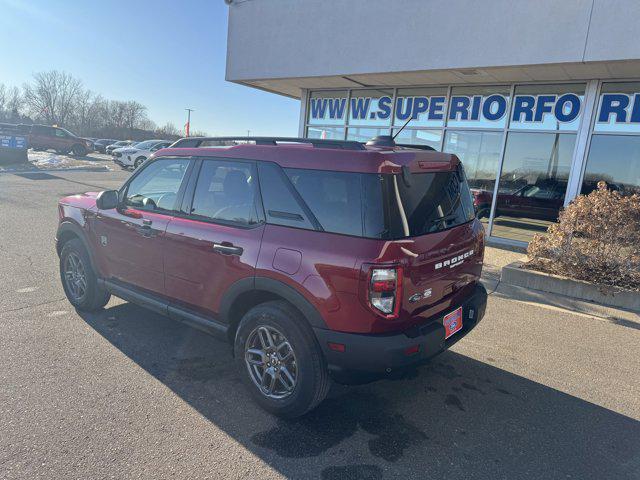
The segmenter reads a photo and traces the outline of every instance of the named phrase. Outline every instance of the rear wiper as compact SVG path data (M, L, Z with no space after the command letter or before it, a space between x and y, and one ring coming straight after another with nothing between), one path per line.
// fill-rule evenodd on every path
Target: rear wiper
M457 218L457 214L453 213L451 214L450 214L440 217L434 219L430 222L431 224L442 221L446 221L451 220Z

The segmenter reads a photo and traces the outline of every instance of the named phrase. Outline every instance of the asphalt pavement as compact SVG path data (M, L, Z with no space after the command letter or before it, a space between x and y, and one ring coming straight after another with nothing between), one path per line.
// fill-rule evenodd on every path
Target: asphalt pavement
M0 479L127 478L169 478L432 479L640 479L640 319L618 322L513 299L496 294L490 296L486 317L472 333L426 366L404 377L356 387L333 386L328 399L314 412L297 421L284 421L268 415L251 402L234 368L229 347L205 334L114 298L100 314L78 314L63 297L53 240L57 222L56 199L67 194L118 187L130 173L121 171L69 172L0 173Z

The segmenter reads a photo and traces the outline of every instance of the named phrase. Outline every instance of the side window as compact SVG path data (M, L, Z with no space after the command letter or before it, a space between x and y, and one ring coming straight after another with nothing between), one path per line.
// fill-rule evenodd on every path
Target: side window
M125 197L125 205L144 210L159 210L170 211L175 209L178 193L191 159L183 158L168 158L154 161L145 165L140 173L128 185Z
M356 173L298 169L284 169L302 198L326 232L363 236L361 174Z
M59 129L55 129L55 136L59 138L63 138L67 136L65 132L63 130Z
M313 229L313 225L303 211L291 190L293 187L281 168L274 164L263 162L259 162L259 169L261 193L267 222L271 224L293 227Z
M251 163L217 160L204 160L197 181L190 214L210 219L225 222L231 222L244 225L250 225L258 223L258 217L255 200L256 196L256 183L255 166Z

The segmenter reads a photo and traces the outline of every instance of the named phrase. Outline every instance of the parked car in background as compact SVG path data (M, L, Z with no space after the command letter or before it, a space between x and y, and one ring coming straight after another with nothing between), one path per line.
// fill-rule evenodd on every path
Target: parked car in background
M117 142L119 140L111 139L100 139L94 142L94 144L95 150L100 153L106 153L106 147L113 144Z
M65 129L60 127L51 126L36 124L31 125L23 124L15 125L23 134L27 136L29 147L35 150L54 150L58 153L63 154L71 153L77 156L84 156L94 148L90 140L80 137Z
M134 146L115 149L113 152L114 162L123 167L127 168L131 167L138 168L143 163L156 151L169 146L174 142L163 140L149 140L138 143Z
M126 140L124 141L118 141L112 144L107 146L105 150L105 153L112 155L114 150L118 148L124 148L122 147L132 146L140 142L135 142L131 140Z
M71 304L81 310L96 311L105 306L113 294L218 336L232 344L239 374L256 402L272 413L289 417L300 416L317 406L328 392L331 377L343 383L367 382L424 363L468 334L484 316L488 293L480 282L484 250L484 229L476 217L463 166L455 155L396 146L388 136L381 145L345 141L255 138L256 143L204 149L201 143L219 139L187 138L162 151L141 166L120 189L69 196L59 202L59 226L56 238L62 285Z

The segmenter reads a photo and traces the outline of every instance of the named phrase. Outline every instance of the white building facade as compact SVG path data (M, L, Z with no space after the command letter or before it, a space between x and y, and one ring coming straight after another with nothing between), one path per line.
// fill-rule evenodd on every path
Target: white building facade
M462 160L488 233L494 242L523 245L557 219L559 209L581 193L589 193L601 179L624 194L640 191L640 41L640 3L636 0L483 0L349 0L234 0L229 9L227 80L301 99L299 136L348 139L365 141L376 135L398 133L396 143L423 144L457 155Z

